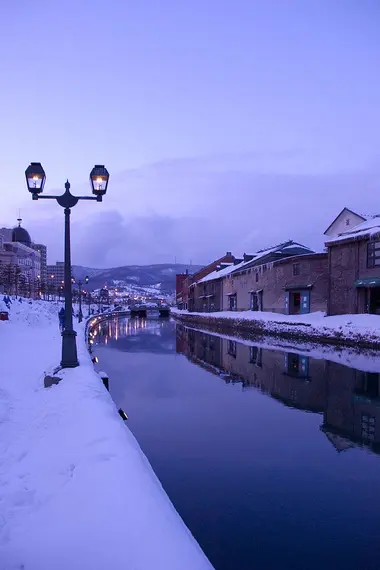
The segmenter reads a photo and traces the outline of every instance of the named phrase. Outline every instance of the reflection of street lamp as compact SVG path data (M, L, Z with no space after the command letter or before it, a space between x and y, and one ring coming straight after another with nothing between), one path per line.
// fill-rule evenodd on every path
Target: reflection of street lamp
M70 225L70 220L71 208L75 206L79 200L94 200L101 202L103 197L106 193L109 179L109 174L106 168L102 165L96 165L92 170L90 174L90 178L92 189L94 196L77 197L70 193L70 183L67 181L65 185L65 192L60 196L45 196L41 195L44 188L46 177L44 170L41 163L31 163L25 173L28 189L32 195L32 200L45 199L55 199L60 206L64 208L65 220L65 245L64 249L65 293L65 325L62 334L62 357L61 364L62 368L77 367L79 364L77 356L76 337L76 333L73 328L72 307L71 262Z

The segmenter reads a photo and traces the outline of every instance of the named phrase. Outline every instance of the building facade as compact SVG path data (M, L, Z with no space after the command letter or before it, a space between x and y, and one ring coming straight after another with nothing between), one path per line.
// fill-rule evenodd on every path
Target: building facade
M358 225L366 220L370 217L356 213L349 208L345 207L332 222L324 233L327 238L337 236L343 232L350 231Z
M197 282L216 270L221 264L228 263L233 263L235 259L231 252L227 252L224 256L204 267L192 275L188 275L178 281L178 284L181 284L182 290L180 288L176 289L176 295L180 300L183 309L185 307L190 311L194 311L197 304L196 293L194 286Z
M185 282L190 274L186 270L186 273L180 274L176 274L176 306L180 309L187 310L187 287L185 287ZM186 290L186 295L185 293Z
M329 277L328 288L328 315L364 313L380 314L380 217L376 216L356 226L352 231L343 233L327 241Z
M223 281L223 310L243 310L262 311L289 314L303 314L316 311L327 311L328 265L328 258L327 253L309 253L290 257L267 263L239 269L237 272L230 273Z
M47 265L46 270L47 277L46 282L49 288L51 286L57 290L64 286L64 262L57 262L53 265Z
M32 243L31 246L35 251L39 252L40 256L40 278L41 282L46 283L47 277L47 246L46 246L42 244L38 244Z
M213 271L198 281L192 284L193 310L197 312L208 312L221 311L223 307L223 277L242 261L235 259L234 263L222 263Z
M189 310L197 312L231 311L243 311L247 310L275 312L289 314L300 314L315 311L326 311L327 305L328 268L327 253L315 253L309 248L291 240L271 248L259 251L255 254L244 254L242 259L230 258L221 262L203 277L192 276L192 281L189 287Z

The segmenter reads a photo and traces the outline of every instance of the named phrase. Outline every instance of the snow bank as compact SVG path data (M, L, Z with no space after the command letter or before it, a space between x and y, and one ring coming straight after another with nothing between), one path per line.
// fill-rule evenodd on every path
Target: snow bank
M49 388L43 388L44 375L50 373L60 359L60 335L58 329L57 306L43 302L12 304L9 322L0 322L0 336L3 353L0 382L0 566L2 570L51 570L81 570L88 568L99 570L122 568L137 570L200 570L213 568L175 510L133 436L118 414L113 402L93 368L83 340L83 328L78 329L78 350L81 366L72 370L59 371L60 383Z
M172 313L187 320L198 320L199 322L228 321L234 322L234 326L249 327L258 332L274 335L289 334L303 338L328 341L339 343L359 343L370 346L378 346L380 342L380 316L367 314L353 314L339 315L326 317L324 312L318 312L301 315L287 315L268 312L236 311L226 311L207 313L182 311L172 307Z

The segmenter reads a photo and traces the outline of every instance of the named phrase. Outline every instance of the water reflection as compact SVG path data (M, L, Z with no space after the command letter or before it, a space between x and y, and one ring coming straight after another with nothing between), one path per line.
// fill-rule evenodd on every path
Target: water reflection
M255 388L290 407L324 415L320 429L339 453L356 446L363 446L376 453L380 453L380 372L369 372L355 369L333 361L315 358L303 354L267 349L252 344L218 336L177 325L176 338L176 352L183 354L192 362L217 375L227 383L241 383L243 389Z
M166 320L114 319L95 325L92 331L93 349L99 358L99 368L110 376L110 393L116 404L128 413L128 423L173 503L217 570L279 569L284 570L315 570L335 568L377 570L380 557L380 545L377 539L380 463L378 456L380 438L378 413L380 357L350 350L332 351L327 347L277 346L195 331Z
M103 344L116 349L131 352L142 351L159 352L163 353L168 352L175 352L175 343L173 337L173 327L171 323L168 319L154 318L147 319L139 318L121 318L115 317L107 321L100 322L94 325L91 331L92 337L95 343L99 345Z

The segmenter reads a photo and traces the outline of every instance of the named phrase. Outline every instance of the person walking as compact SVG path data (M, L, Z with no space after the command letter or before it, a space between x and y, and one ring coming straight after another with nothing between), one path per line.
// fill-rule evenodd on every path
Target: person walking
M59 325L62 333L65 327L65 309L62 307L59 312L58 314L59 318Z

